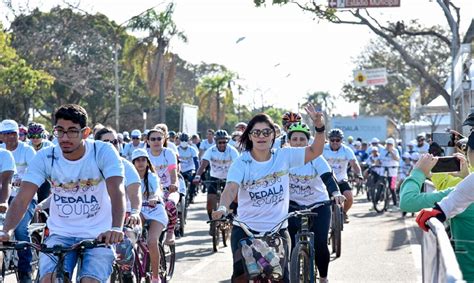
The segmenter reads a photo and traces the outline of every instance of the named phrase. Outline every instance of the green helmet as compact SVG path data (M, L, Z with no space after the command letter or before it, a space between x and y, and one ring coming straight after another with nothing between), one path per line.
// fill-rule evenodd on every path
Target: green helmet
M291 125L288 129L288 138L291 139L291 137L292 133L296 132L300 132L304 133L307 137L309 140L311 134L310 129L306 124L299 122L291 124Z

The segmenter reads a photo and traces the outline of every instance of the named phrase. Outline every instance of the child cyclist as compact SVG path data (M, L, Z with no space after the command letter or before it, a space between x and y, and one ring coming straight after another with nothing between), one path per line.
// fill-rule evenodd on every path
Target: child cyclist
M151 267L152 273L152 283L160 283L159 272L160 255L158 245L159 239L165 227L168 223L168 217L163 202L161 198L162 192L160 185L160 181L145 149L140 148L134 150L132 154L132 161L140 176L142 185L143 201L149 205L142 205L141 215L144 220L149 222L149 227L147 243L150 254Z

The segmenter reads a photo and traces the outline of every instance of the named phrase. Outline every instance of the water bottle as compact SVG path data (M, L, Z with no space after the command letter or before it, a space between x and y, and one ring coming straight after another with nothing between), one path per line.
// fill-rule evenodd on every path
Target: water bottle
M254 278L260 274L260 270L259 267L256 262L255 258L253 257L253 253L252 248L245 243L243 243L242 246L242 256L244 257L246 266L248 271L249 275L250 278Z
M259 239L255 239L254 241L254 245L257 250L263 255L266 260L270 264L273 269L273 273L274 277L278 278L282 278L283 273L282 269L280 265L280 260L275 250L274 249L269 247L266 243Z

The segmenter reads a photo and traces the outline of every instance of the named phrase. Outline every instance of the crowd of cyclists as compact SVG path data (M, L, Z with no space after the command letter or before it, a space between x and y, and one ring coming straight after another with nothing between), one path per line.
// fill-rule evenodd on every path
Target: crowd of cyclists
M432 210L422 210L420 226L431 216L444 220L457 214L451 223L453 236L459 240L470 240L474 229L470 223L469 209L464 212L457 205L460 198L465 209L474 199L474 194L466 189L470 183L469 171L474 147L474 137L464 138L456 133L462 169L456 177L446 174L431 175L430 171L443 149L431 143L429 135L421 134L404 149L401 140L389 138L382 142L376 136L369 142L345 136L341 129L326 129L322 114L309 104L305 109L312 124L305 124L298 113L286 112L281 119L282 129L266 113L257 114L247 123L239 122L230 136L226 130L208 130L203 140L196 134L170 132L166 124L158 124L142 133L138 128L128 132L118 133L112 128L98 124L89 129L87 113L80 105L68 104L57 109L51 134L43 125L34 122L25 127L12 120L3 120L0 125L0 213L8 212L0 234L0 240L29 241L28 227L36 210L49 210L47 225L50 233L43 243L48 246L60 245L69 246L86 239L98 239L110 246L85 250L77 277L82 282L107 282L117 257L113 247L140 229L124 229L148 223L147 244L150 253L151 283L160 282L160 250L158 246L163 236L164 245L174 245L179 203L193 204L200 188L207 193L207 212L209 220L222 218L232 212L235 219L231 234L231 246L233 257L232 282L247 282L251 267L242 254L242 244L249 231L256 234L268 232L291 212L306 209L316 203L333 199L336 204L343 206L345 224L349 222L349 211L353 202L353 186L362 186L370 189L386 179L390 185L393 205L406 212L414 212L434 206ZM319 273L319 282L327 282L330 253L327 245L331 219L331 207L324 205L313 210L311 230L315 236L315 264ZM50 255L41 254L39 262L39 282L52 282L58 261ZM18 281L31 282L31 249L18 250ZM288 252L295 243L295 235L301 223L294 217L282 223L277 234L288 242ZM458 257L466 277L474 278L472 267L462 264L473 260L471 252ZM438 192L420 194L420 188L429 176ZM69 253L65 265L66 271L72 276L78 257ZM281 280L289 283L289 269L285 264ZM219 183L225 184L222 195L218 198ZM440 201L449 194L450 199ZM447 189L456 185L459 189Z

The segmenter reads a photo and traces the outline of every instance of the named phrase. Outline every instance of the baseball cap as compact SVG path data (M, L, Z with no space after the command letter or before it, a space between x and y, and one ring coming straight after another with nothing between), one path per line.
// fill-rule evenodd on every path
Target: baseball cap
M395 144L395 140L392 138L388 138L385 142L387 143L385 144L390 144L394 145Z
M124 131L123 134L124 137L129 137L129 132L128 131Z
M244 122L240 122L236 124L234 128L241 127L242 127L246 128L247 126L248 125Z
M404 154L403 152L402 158L410 158L411 157L410 153L406 152Z
M3 120L1 124L2 124L2 133L11 133L15 132L18 133L19 131L19 127L16 121L8 119L4 120Z
M348 136L347 139L349 141L353 141L354 140L353 136Z
M379 143L380 141L378 138L374 137L371 141L371 143Z
M417 160L415 161L419 160L420 154L417 152L413 152L410 157L412 160Z
M137 129L133 130L131 133L131 137L140 137L141 135L141 131Z
M142 148L137 148L139 149L135 149L132 153L132 161L140 157L147 157L149 160L149 158L148 154L146 150Z
M363 144L359 141L357 141L353 144L356 146L360 146Z

